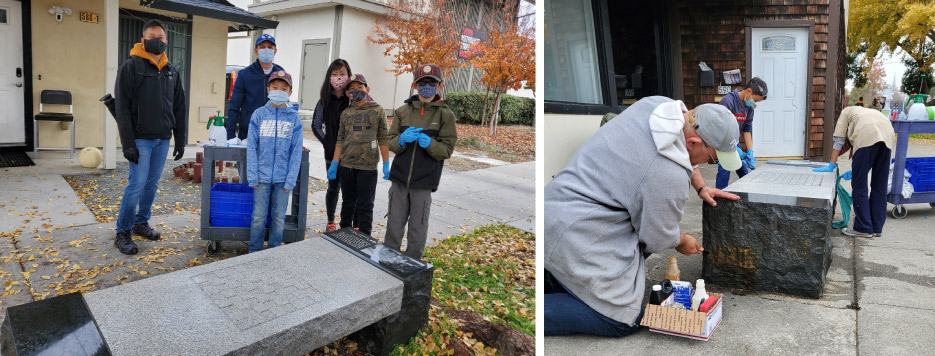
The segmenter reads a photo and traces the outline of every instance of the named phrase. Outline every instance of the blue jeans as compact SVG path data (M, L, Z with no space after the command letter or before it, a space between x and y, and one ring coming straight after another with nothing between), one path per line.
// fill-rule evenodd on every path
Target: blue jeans
M254 203L252 215L250 240L248 246L248 250L250 253L259 251L263 249L264 237L266 230L267 213L271 203L272 207L270 214L272 215L267 248L277 247L282 244L285 212L287 206L288 194L284 188L284 183L258 183L257 187L254 191Z
M167 157L170 145L170 139L158 139L152 140L136 139L135 141L139 154L138 165L130 162L128 183L125 189L117 221L116 232L129 231L133 225L147 223L151 216L151 207L154 200L158 185Z
M886 219L887 209L887 182L891 151L883 142L878 142L872 146L860 148L854 152L852 163L852 184L853 207L855 218L853 227L855 231L866 233L881 233ZM868 192L868 180L870 188Z
M545 269L544 290L544 331L546 336L570 335L581 333L602 336L620 337L629 335L637 331L643 315L642 310L632 327L607 317L591 308L564 287L549 271Z
M730 171L724 170L718 163L718 172L716 176L716 189L722 189L726 188L729 184L730 176ZM748 172L747 168L744 164L736 172L739 178L744 177Z

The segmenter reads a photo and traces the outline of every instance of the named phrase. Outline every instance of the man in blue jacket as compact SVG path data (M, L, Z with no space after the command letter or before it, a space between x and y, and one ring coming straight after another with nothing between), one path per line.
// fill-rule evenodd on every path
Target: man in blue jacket
M228 112L225 124L228 140L237 137L243 140L247 138L248 134L249 123L253 113L256 109L266 104L267 100L267 86L270 74L276 71L283 71L284 69L278 65L273 63L274 56L277 51L274 37L267 34L260 35L255 44L255 51L258 60L246 68L238 71L230 99Z
M297 111L287 103L292 92L292 77L284 71L271 72L268 95L269 102L254 112L250 121L250 128L247 143L247 182L254 190L254 202L251 226L251 236L247 251L252 253L263 249L265 226L267 211L271 210L271 223L267 248L277 247L282 243L284 219L288 198L288 192L292 191L295 187L301 163L303 147L302 123Z

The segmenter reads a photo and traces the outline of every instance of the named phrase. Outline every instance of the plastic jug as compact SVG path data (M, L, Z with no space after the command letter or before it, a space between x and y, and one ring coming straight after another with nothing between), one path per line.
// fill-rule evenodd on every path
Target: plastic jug
M665 273L665 279L672 281L679 281L680 275L680 271L677 265L677 260L675 256L671 256L668 261L668 265L667 269Z
M929 114L927 108L923 105L928 95L922 94L912 94L907 101L906 106L908 108L907 113L907 120L929 120Z
M700 306L704 300L709 297L705 289L705 284L703 279L698 279L696 282L696 287L693 295L691 299L691 311L698 311Z
M227 131L224 125L224 122L226 118L225 116L220 116L220 111L217 111L218 115L209 118L208 123L206 129L210 130L209 131L209 140L215 141L218 145L227 141Z

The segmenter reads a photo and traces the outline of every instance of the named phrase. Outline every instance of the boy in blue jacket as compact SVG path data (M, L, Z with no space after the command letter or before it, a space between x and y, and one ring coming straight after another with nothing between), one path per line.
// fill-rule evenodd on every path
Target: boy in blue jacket
M301 163L303 138L301 120L297 112L289 103L292 85L292 76L284 71L271 72L267 88L269 102L255 111L251 117L249 133L247 139L247 182L254 190L254 202L251 226L251 235L248 249L250 253L262 250L268 208L272 206L271 212L272 216L267 247L272 248L281 245L283 235L284 217L288 199L288 192L294 189Z

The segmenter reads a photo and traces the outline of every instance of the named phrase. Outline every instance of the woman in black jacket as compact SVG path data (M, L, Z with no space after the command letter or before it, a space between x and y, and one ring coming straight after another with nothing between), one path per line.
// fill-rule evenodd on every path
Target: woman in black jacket
M340 121L340 115L349 105L349 100L344 93L348 78L352 75L351 69L346 61L340 58L334 60L327 69L321 89L320 99L315 108L313 122L313 130L314 134L322 144L325 152L326 169L330 167L334 153ZM329 180L326 196L326 207L328 220L326 231L330 232L336 229L334 222L337 202L340 189L340 174L333 180Z

